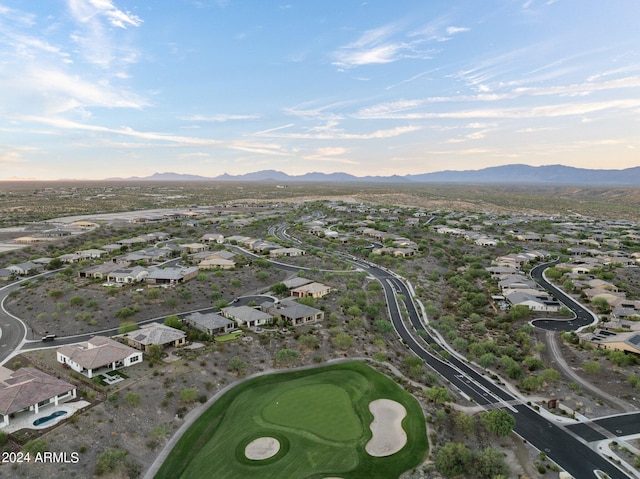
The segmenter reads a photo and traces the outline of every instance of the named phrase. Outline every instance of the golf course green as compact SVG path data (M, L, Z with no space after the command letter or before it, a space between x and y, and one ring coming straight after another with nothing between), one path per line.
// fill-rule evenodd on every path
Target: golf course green
M309 479L337 478L390 479L421 463L428 449L424 416L417 401L393 381L364 363L355 361L309 369L259 376L243 382L226 392L197 419L179 440L156 475L156 479L199 478L260 479L264 478ZM370 402L385 399L406 412L401 429L406 441L399 451L380 457L367 453L365 447L372 438L372 422L376 419L369 408Z

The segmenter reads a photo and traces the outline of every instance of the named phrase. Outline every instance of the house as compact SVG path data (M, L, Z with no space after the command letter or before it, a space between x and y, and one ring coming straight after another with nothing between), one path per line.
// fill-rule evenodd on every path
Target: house
M474 241L475 244L479 246L495 246L498 244L498 240L492 238L481 236Z
M273 318L270 314L258 310L248 306L239 306L235 307L230 307L222 308L221 312L224 317L236 321L239 325L251 328L269 324L272 322Z
M499 288L504 292L505 290L524 289L529 289L537 287L535 281L527 279L527 278L521 275L509 275L505 278L498 282Z
M16 275L24 276L29 274L41 272L44 269L42 265L34 263L29 261L29 262L22 263L14 265L11 265L5 268L12 272Z
M186 344L186 334L181 330L157 323L153 323L143 326L139 329L121 336L129 345L136 349L148 352L151 345L159 345L163 347L173 346L178 347Z
M76 386L56 378L34 368L21 368L14 372L4 368L0 368L0 414L2 418L0 426L7 426L11 417L19 413L33 411L34 415L39 413L41 407L51 404L58 405L60 402L76 398Z
M85 259L98 259L107 254L107 250L97 249L89 249L85 250L81 250L76 253L80 255Z
M96 371L102 369L115 370L119 368L128 367L143 361L142 352L103 336L95 336L85 343L64 346L57 350L56 355L59 362L80 373L92 378Z
M84 269L78 273L80 278L106 279L109 273L119 269L121 267L117 264L113 263L105 263L103 264L97 265Z
M177 284L185 282L196 277L199 271L199 267L196 266L192 267L169 267L162 269L154 269L146 278L146 282L149 284L159 285L166 284Z
M302 277L296 276L292 278L287 280L282 281L282 282L289 290L292 289L296 288L312 283L313 281L309 279Z
M86 259L82 254L78 253L71 253L67 254L59 255L58 259L59 259L64 263L77 263Z
M506 299L514 306L519 305L526 305L531 311L546 312L558 312L561 306L559 302L553 299L544 292L540 292L540 294L535 295L530 292L522 292L518 290L510 290L512 291L505 295Z
M331 289L330 287L318 282L313 282L290 290L291 296L296 297L305 297L309 296L314 298L318 298L323 297L330 293Z
M149 270L139 266L135 266L137 267L122 269L117 269L107 274L107 279L108 281L117 283L128 284L140 282L149 276Z
M233 269L236 265L235 261L218 257L214 255L209 258L210 259L205 259L198 263L198 267L203 270L212 269L225 269L223 270Z
M636 331L617 333L600 329L596 329L593 333L586 333L579 336L580 342L588 342L594 345L599 349L623 351L635 354L640 356L640 333Z
M300 256L305 254L304 250L297 248L275 248L277 249L272 249L269 253L271 257L277 257L281 256L288 257Z
M278 303L268 303L265 307L265 311L275 318L281 319L294 326L317 321L324 319L324 312L321 310L301 304L291 299L286 299Z
M236 327L235 322L216 313L205 313L196 312L188 315L183 318L183 322L194 329L201 331L211 336L222 334L224 334Z
M12 271L6 268L0 268L0 280L8 281L15 273Z
M492 266L485 269L490 272L492 277L495 277L503 275L511 275L520 274L519 269L513 267L501 266Z
M213 243L222 244L224 241L224 237L222 234L214 233L210 233L203 235L200 239L201 242L206 243Z
M199 243L190 243L186 244L180 244L179 247L184 251L190 254L202 252L207 250L208 248L209 247L205 244Z

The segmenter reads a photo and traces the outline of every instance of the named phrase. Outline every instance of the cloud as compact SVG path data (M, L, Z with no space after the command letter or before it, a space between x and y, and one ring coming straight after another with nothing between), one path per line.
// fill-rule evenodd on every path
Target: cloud
M370 133L346 133L343 131L332 127L322 129L321 131L310 129L303 133L268 133L261 135L275 138L298 139L336 140L364 140L381 139L395 137L407 133L413 132L421 129L419 126L401 126L393 128L377 130Z
M47 115L71 111L86 113L83 109L92 107L115 108L130 108L139 109L150 104L147 100L132 92L121 88L116 88L108 80L91 81L84 79L78 75L72 75L55 66L49 66L33 63L20 67L16 67L15 71L21 74L4 78L0 77L0 96L3 100L0 104L0 111L9 116L18 110L22 114Z
M109 0L68 0L68 5L71 12L78 21L84 23L89 23L95 21L97 17L104 17L113 26L125 29L129 26L138 26L142 24L142 19L130 12L126 12L119 9Z
M303 156L302 158L308 161L318 161L354 165L359 165L360 163L351 159L341 157L339 156L348 153L347 149L340 147L326 147L316 149L313 153Z
M62 129L84 131L130 137L153 142L159 142L179 147L208 147L223 148L275 156L290 156L290 153L283 151L281 145L272 143L264 143L240 141L226 141L207 138L201 138L155 132L139 131L127 126L116 128L81 123L58 117L26 116L20 116L15 118L25 122L40 123Z
M391 38L397 35L399 29L397 25L391 24L364 32L357 40L340 48L333 53L334 60L333 64L341 69L348 69L364 65L375 64L383 64L395 62L404 58L429 58L431 52L423 50L418 46L422 43L422 38L401 40Z
M14 164L19 163L24 163L25 161L19 153L15 151L0 151L0 164L7 167Z
M306 119L329 120L339 120L344 118L344 116L330 111L334 109L339 108L352 103L351 101L338 102L321 106L315 106L320 101L314 100L291 107L287 107L282 110L285 114Z
M546 118L581 115L611 109L635 109L640 107L640 100L635 99L624 99L600 102L576 103L568 103L535 107L530 107L483 109L476 109L434 113L430 112L414 113L389 114L375 117L377 118L411 120L426 119L517 119Z
M138 57L137 53L128 49L114 33L110 27L115 27L119 29L125 29L129 27L139 27L142 23L142 19L131 13L120 10L109 0L67 0L68 7L72 17L76 21L78 28L70 37L78 45L81 53L89 63L108 69L114 64L126 65L136 62Z
M384 118L405 119L451 117L464 117L465 113L429 113L401 114L405 112L417 109L430 104L452 102L492 102L510 100L525 97L584 97L596 92L640 88L640 76L632 76L599 82L587 82L574 84L536 87L519 87L495 93L479 93L472 95L462 95L447 97L429 97L425 98L382 103L361 109L352 116L356 118L365 119ZM634 108L634 101L628 107L623 99L620 103L611 102L577 103L587 109L594 108L598 109L609 108ZM507 115L515 115L516 109L503 109L495 111L505 111ZM568 110L570 107L568 103L561 109ZM538 111L544 111L544 107L534 109ZM467 118L475 118L471 112ZM485 113L481 113L478 118L485 117ZM551 110L551 105L546 109Z
M203 115L194 115L180 118L181 120L188 121L213 122L225 122L235 120L251 120L260 119L262 116L255 114L246 115L236 114L218 114L209 116Z
M456 34L458 33L471 31L470 30L469 28L463 27L450 26L446 28L446 33L451 36Z

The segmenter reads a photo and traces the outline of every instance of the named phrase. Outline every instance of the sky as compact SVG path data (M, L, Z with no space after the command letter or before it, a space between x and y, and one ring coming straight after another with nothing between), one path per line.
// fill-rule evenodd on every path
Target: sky
M640 166L640 2L628 0L187 0L158 1L108 0L0 0L0 179L95 179L151 175L158 171L213 176L273 169L296 175L312 172L346 172L357 176L414 174L446 170L466 170L517 163L535 165L561 164L583 168L616 169Z

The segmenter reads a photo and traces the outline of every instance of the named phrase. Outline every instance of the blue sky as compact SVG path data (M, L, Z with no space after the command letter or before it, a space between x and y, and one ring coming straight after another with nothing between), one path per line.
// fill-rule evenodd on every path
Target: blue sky
M625 0L451 0L307 0L287 1L251 0L180 0L162 1L100 0L0 0L0 179L94 179L171 171L209 176L275 169L294 174L343 171L359 176L421 173L448 169L461 170L515 163L620 169L640 165L640 2Z

